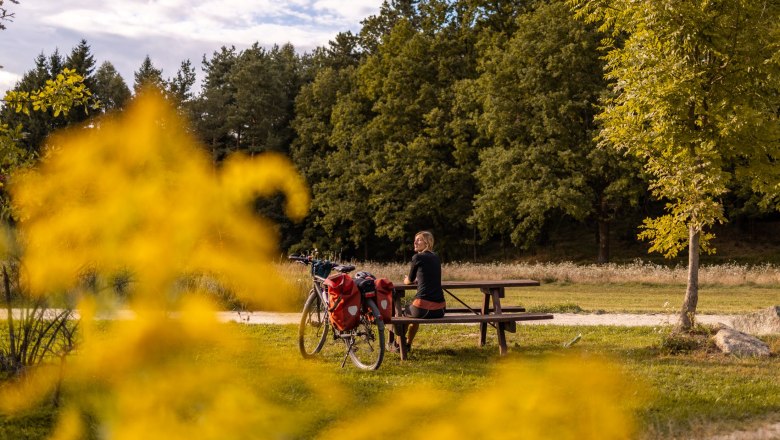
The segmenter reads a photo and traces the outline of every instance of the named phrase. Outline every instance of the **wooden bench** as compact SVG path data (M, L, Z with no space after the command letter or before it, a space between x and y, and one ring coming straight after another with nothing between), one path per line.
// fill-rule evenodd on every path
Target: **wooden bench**
M498 315L492 314L487 315L465 314L448 314L440 318L433 318L429 319L406 317L391 317L391 324L401 324L405 325L412 324L445 324L452 323L456 324L471 323L487 323L494 322L501 323L523 321L553 319L553 314L537 313L503 313Z
M505 331L516 332L516 322L523 321L553 319L553 315L542 313L525 313L525 309L520 306L506 306L502 307L500 299L504 297L505 288L512 287L524 287L539 286L539 282L532 280L479 280L475 281L442 281L443 290L461 304L464 308L448 308L443 318L423 319L402 316L400 297L404 296L406 290L415 290L417 285L411 284L407 285L400 283L394 285L394 316L390 319L394 335L400 347L400 356L402 360L407 359L405 334L409 324L459 324L478 323L480 328L480 347L485 345L488 325L495 327L497 332L500 354L505 356L507 349ZM483 295L483 301L481 306L472 308L452 293L449 289L479 289Z
M515 333L516 329L516 322L521 321L541 320L554 319L553 315L542 313L512 313L490 314L485 315L479 314L449 314L449 310L445 317L428 319L395 316L391 318L391 324L401 326L401 328L396 327L401 340L399 345L402 359L407 358L405 336L406 330L406 326L410 324L466 324L470 323L489 324L496 324L500 355L506 354L507 350L506 336L505 332ZM484 346L486 341L484 331L481 334L480 346Z
M481 313L481 306L477 306L469 308L446 308L446 314L453 314L472 313L476 312ZM502 312L525 312L526 310L523 306L502 306ZM494 313L495 309L491 307L488 311L490 313Z

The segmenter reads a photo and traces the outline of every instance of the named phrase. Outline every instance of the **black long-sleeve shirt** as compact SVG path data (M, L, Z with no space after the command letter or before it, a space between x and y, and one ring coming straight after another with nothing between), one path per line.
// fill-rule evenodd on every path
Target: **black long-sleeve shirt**
M444 296L441 284L441 263L439 258L435 253L428 251L425 251L414 254L412 257L409 278L411 282L417 282L417 293L414 298L440 303L446 302Z

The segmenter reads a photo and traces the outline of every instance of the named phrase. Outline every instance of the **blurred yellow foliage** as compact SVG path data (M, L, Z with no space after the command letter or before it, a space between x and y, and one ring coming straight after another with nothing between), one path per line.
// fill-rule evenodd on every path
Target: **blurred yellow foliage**
M358 418L343 421L322 434L321 439L399 438L429 440L462 438L466 439L581 440L629 439L635 437L634 412L643 402L645 393L607 361L586 358L562 357L536 361L513 360L501 363L479 388L472 392L452 393L432 384L416 384L409 388L397 391L383 401L382 408L368 409ZM366 418L365 414L387 414L381 423L371 416Z
M237 327L217 322L213 304L200 295L179 294L182 274L206 273L226 284L245 302L271 310L296 297L285 293L285 285L271 261L278 254L275 226L253 214L253 199L281 192L286 198L286 213L296 220L307 214L309 198L306 186L289 161L279 155L267 154L252 158L237 155L216 170L164 100L152 92L145 92L120 116L93 121L92 127L59 134L49 141L50 148L38 167L14 178L11 194L20 219L19 232L24 244L22 283L35 296L65 291L78 292L83 273L108 274L123 272L132 274L133 286L128 303L133 318L98 321L99 316L116 316L109 306L117 304L84 293L79 302L81 343L75 356L71 356L59 367L41 366L0 388L0 410L9 414L30 407L59 388L65 402L53 438L66 440L95 436L116 439L232 439L289 436L306 424L301 415L284 409L241 381L247 377L232 360L247 349L231 331ZM285 359L292 371L267 372L269 377L294 377L307 384L314 398L321 398L322 380L330 379L328 401L340 402L346 397L329 374L312 370L313 366L295 367L300 360Z
M62 133L49 141L52 146L38 168L15 179L12 192L26 246L24 265L27 285L36 294L72 287L84 270L108 273L127 270L133 274L140 303L164 306L176 278L186 273L209 273L228 283L241 298L267 308L277 308L288 296L278 289L285 285L270 262L278 253L274 226L258 218L251 210L254 197L271 195L280 191L287 197L286 212L293 219L300 219L307 213L309 198L305 184L289 161L279 155L267 154L252 158L241 156L232 157L216 170L161 97L150 93L134 102L121 118L98 120L93 128Z

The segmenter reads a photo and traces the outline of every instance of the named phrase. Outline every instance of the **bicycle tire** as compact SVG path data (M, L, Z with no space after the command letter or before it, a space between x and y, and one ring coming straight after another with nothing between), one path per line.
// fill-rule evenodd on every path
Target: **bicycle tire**
M301 317L298 334L298 340L300 352L304 358L312 358L322 350L328 335L330 327L327 306L320 297L317 291L312 289L309 296L305 302Z
M350 338L345 339L349 352L349 356L354 364L359 368L367 370L375 370L379 368L382 362L385 350L385 331L384 324L381 318L379 310L373 299L366 299L365 304L367 309L361 316L360 322L358 326L352 333Z

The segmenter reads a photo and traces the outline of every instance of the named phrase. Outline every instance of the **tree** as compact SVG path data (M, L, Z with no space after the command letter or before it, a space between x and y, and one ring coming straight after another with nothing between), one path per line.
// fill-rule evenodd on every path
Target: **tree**
M629 2L618 0L569 0L581 16L602 23L602 29L621 39L610 44L607 56L607 75L613 82L614 94L610 96L598 118L601 122L600 143L629 153L641 159L651 180L650 187L655 197L666 202L666 215L645 220L640 237L652 241L651 249L671 258L688 247L688 283L680 314L679 328L690 329L694 322L699 292L698 279L699 256L701 251L711 252L712 226L725 220L721 198L736 188L745 187L760 196L760 205L766 209L779 209L780 169L777 164L780 159L780 58L778 48L780 2L776 0L757 2L726 0L715 2Z
M131 93L125 81L110 62L106 61L99 67L94 76L93 95L101 104L104 111L110 111L123 108L131 97Z
M382 41L392 30L399 21L404 20L410 22L413 27L417 28L419 15L417 10L417 6L422 0L383 0L380 10L378 15L370 16L365 19L361 22L362 27L359 36L360 46L368 53L375 53Z
M356 173L367 191L367 200L377 235L394 241L402 247L405 240L417 230L432 228L441 239L441 251L454 252L462 248L463 240L470 228L465 222L471 210L471 199L474 192L473 163L455 150L453 127L454 88L458 81L473 74L474 62L470 29L462 25L461 16L445 2L430 1L424 7L424 17L417 20L400 19L378 47L360 66L357 77L359 93L371 103L371 113L361 129L361 135L353 140L353 157L367 165L367 173ZM334 126L349 126L349 120L335 122ZM422 28L414 28L417 21Z
M162 70L155 67L152 62L149 56L147 55L138 70L134 74L134 85L133 90L134 94L138 94L140 90L146 87L152 87L161 92L165 91L165 82L162 77Z
M235 86L230 80L230 73L237 61L238 55L234 46L228 48L224 46L218 52L214 52L210 60L203 57L202 64L205 75L201 96L195 106L196 117L194 121L196 130L210 151L214 163L221 161L234 147L231 129L228 124L228 117L235 104Z
M91 49L86 40L82 39L78 45L72 49L71 54L65 59L64 67L73 70L81 76L84 80L85 85L91 89L92 77L95 67L95 61L94 57L91 53ZM52 69L58 69L52 61Z
M309 180L314 195L311 222L325 229L328 240L346 246L386 240L403 248L408 235L422 228L435 228L443 251L463 256L463 244L471 241L473 228L466 223L475 189L473 174L477 158L473 128L462 122L456 90L459 81L475 76L475 42L480 31L489 25L482 12L485 2L432 1L395 1L383 3L380 14L366 19L356 42L345 36L330 44L328 56L316 59L322 67L311 86L303 89L296 106L296 127L299 137L294 144L295 161Z
M480 76L472 81L464 99L476 98L480 109L472 122L489 141L489 146L480 152L480 164L475 174L481 187L475 198L473 219L486 239L496 233L509 234L513 244L526 248L532 246L550 219L567 216L581 223L592 218L598 227L598 262L605 263L609 258L609 225L618 212L641 193L631 165L616 151L596 148L593 139L596 127L593 121L599 97L606 89L598 47L601 36L593 29L577 22L564 2L536 2L536 7L517 16L514 34L503 38L488 33L480 61Z
M46 137L54 131L67 125L66 118L55 117L51 111L36 111L28 113L17 112L14 107L4 105L0 113L0 120L10 127L23 127L23 134L15 141L18 147L33 155L38 154ZM42 53L35 58L35 67L25 73L12 90L14 93L27 94L34 94L45 87L48 81L55 80L57 75L63 71L64 61L56 49L53 54L47 57Z
M181 63L180 67L175 77L171 79L167 82L168 96L179 109L190 104L194 97L192 89L196 81L196 75L190 60L188 59Z
M93 74L95 67L95 61L94 57L91 53L91 49L87 43L83 38L78 45L74 47L69 55L66 59L62 68L67 68L74 71L83 78L83 82L87 89L94 90L95 84ZM72 124L85 121L89 116L89 109L85 108L80 111L73 111L68 114L67 123ZM62 70L61 69L52 57L51 63L52 76Z
M0 0L0 30L4 30L6 29L4 21L13 21L11 20L14 16L14 12L9 12L7 8L3 6L4 0ZM9 0L9 2L14 4L18 4L18 0Z
M27 115L39 112L51 112L54 118L65 118L72 109L87 106L95 107L95 103L90 92L83 83L83 78L74 71L65 68L61 73L46 82L44 87L29 92L13 90L6 93L2 101L4 111ZM11 125L3 120L0 124L0 219L7 221L12 219L9 199L5 186L9 177L15 170L29 165L36 158L34 154L25 148L21 141L26 130L21 124Z
M356 84L356 68L338 69L326 68L320 71L314 82L303 87L296 101L296 116L293 125L298 134L291 148L292 158L312 189L313 198L308 230L304 230L304 247L332 250L345 248L367 242L372 235L374 224L366 198L369 192L361 180L363 175L372 172L370 161L360 149L367 134L363 129L370 113L371 103L359 95Z
M256 44L241 53L235 65L231 71L229 81L236 86L234 112L229 115L230 124L235 130L237 148L247 151L251 154L267 151L288 152L293 135L290 125L293 115L294 100L300 86L298 78L299 61L292 45L275 46L269 51Z

